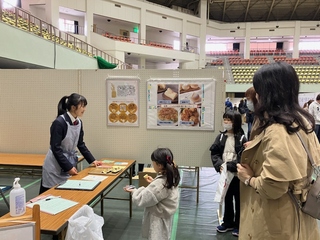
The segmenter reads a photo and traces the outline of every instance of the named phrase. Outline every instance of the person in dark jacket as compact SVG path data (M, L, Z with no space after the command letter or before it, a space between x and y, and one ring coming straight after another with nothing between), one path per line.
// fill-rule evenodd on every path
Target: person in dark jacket
M97 161L86 146L83 140L84 133L81 119L78 117L82 117L86 109L87 101L85 97L76 93L74 93L69 96L65 96L58 102L58 116L53 122L50 129L50 147L45 158L43 166L41 183L40 188L40 194L54 186L68 179L72 175L78 174L76 167L78 162L76 147L78 149L90 165L92 163L96 166L101 165L101 161Z
M241 114L236 111L230 110L223 114L223 123L224 131L219 134L210 148L211 154L211 159L214 167L216 171L220 173L222 169L222 164L226 162L227 171L233 172L235 176L234 176L230 184L225 197L224 204L225 204L224 211L223 223L217 227L217 231L221 233L229 231L233 231L232 234L237 237L239 233L240 204L239 199L240 199L239 188L239 180L237 176L237 168L236 164L240 162L241 154L244 148L243 145L247 140L244 134L242 127ZM235 202L235 210L234 208L233 199Z

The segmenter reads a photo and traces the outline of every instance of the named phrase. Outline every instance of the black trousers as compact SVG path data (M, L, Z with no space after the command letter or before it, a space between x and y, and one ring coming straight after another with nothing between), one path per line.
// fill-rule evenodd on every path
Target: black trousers
M225 226L229 227L233 227L239 229L240 211L240 196L239 181L238 177L235 176L231 182L225 197L224 204L225 204L225 208L223 220Z
M40 187L39 194L41 194L50 189L51 188L46 188L42 186L42 178L41 180Z

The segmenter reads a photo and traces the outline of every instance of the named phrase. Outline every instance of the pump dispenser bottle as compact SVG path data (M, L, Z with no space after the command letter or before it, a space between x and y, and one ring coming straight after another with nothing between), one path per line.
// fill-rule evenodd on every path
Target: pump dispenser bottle
M13 217L19 216L23 215L26 211L26 193L24 188L21 188L21 186L19 183L20 178L15 178L14 182L13 183L13 188L10 193L10 215Z

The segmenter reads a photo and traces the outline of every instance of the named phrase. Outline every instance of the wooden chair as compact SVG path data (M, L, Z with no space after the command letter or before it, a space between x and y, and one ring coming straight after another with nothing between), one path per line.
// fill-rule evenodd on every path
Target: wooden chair
M41 236L40 219L40 205L37 204L33 206L32 210L32 214L30 217L30 215L15 217L8 218L0 220L0 229L4 227L15 226L28 223L33 222L35 223L34 230L34 240L41 240ZM19 231L19 229L16 230Z

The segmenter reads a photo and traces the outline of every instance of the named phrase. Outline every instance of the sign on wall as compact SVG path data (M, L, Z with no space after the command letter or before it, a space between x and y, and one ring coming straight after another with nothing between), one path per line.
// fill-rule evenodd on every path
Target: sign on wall
M109 78L106 80L107 90L107 124L114 126L139 126L139 79L132 77L118 77L116 78Z
M215 86L215 80L211 79L151 79L147 81L147 128L152 129L163 129L186 130L214 130L214 108Z

